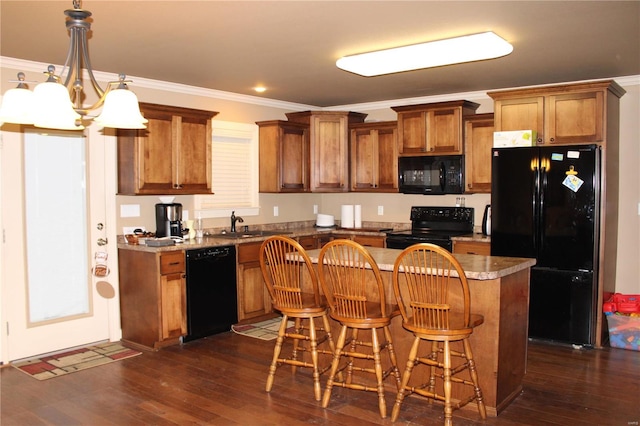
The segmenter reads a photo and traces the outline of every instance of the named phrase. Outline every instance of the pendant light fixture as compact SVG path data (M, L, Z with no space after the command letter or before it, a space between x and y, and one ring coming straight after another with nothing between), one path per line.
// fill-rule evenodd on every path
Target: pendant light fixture
M101 127L136 129L144 129L148 121L141 115L136 95L128 90L126 76L120 73L118 81L108 82L105 91L101 88L94 77L88 52L87 34L90 29L90 23L86 20L92 15L89 11L81 9L79 0L73 0L73 8L64 12L67 17L66 26L70 34L70 46L61 76L56 74L54 65L50 65L45 73L47 77L46 81L37 85L32 93L28 88L24 73L18 73L17 87L9 90L4 94L0 108L0 123L31 124L37 127L68 130L84 130L83 122L92 118ZM87 72L92 86L98 97L97 103L87 107L82 106L83 90L83 68ZM97 118L88 115L102 106L102 112ZM66 71L66 77L63 84L61 77Z
M499 36L492 32L481 33L405 46L342 57L336 61L336 66L346 71L368 77L454 64L496 58L510 54L513 50L513 46Z

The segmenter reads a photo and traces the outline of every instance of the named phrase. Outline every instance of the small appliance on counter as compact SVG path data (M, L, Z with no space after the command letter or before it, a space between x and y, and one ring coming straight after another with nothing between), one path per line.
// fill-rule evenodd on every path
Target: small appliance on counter
M182 224L182 204L170 202L172 203L159 203L155 205L156 217L156 237L159 238L170 236L182 237L183 233Z
M336 226L335 225L335 219L333 215L321 214L317 214L316 227L328 228Z
M482 223L482 233L487 236L491 235L491 205L487 204L485 208Z

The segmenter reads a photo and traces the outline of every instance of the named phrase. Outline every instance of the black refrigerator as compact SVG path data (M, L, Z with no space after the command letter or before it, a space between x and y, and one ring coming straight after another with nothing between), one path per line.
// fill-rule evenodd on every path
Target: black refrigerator
M600 193L600 148L595 145L566 146L498 148L492 149L491 248L491 255L536 258L537 262L531 272L529 315L529 338L588 346L595 344L598 263Z

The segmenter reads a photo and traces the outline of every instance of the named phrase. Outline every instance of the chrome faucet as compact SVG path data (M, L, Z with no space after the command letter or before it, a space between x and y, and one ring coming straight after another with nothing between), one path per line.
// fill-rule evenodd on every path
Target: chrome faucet
M243 217L235 216L235 211L232 211L232 214L230 218L231 220L231 227L230 232L235 233L236 231L236 222L244 223Z

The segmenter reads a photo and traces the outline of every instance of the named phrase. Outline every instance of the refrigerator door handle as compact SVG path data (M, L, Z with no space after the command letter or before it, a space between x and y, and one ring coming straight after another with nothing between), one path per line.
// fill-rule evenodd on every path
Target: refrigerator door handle
M540 249L542 250L545 245L545 217L544 213L545 207L545 191L547 184L547 177L546 168L543 163L539 170L540 179L539 188L539 195L538 218L537 222L538 230L537 234L539 235L540 241Z
M536 197L537 197L539 186L539 177L540 171L536 165L533 169L533 176L531 202L533 218L533 232L531 236L533 249L536 254L538 250L536 234L538 236L538 226L539 228L538 219L538 205Z

